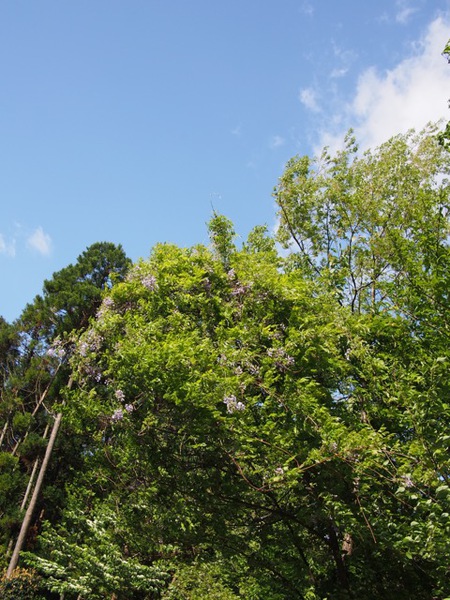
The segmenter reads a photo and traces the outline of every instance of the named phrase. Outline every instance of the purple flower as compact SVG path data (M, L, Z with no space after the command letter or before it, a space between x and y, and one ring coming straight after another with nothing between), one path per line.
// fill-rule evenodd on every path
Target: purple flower
M132 413L134 410L134 406L131 404L126 404L125 407L126 412L128 413Z
M250 374L255 375L259 375L259 373L260 371L258 366L251 364L248 365L248 370Z
M291 356L281 347L271 348L267 349L267 353L270 357L275 359L275 364L280 370L284 371L291 367L295 364L295 359Z
M107 296L109 297L105 297L101 305L96 314L97 318L101 318L107 311L108 309L112 309L114 306L114 301L111 297Z
M413 480L411 479L410 475L407 474L402 476L403 484L404 482L405 487L410 488L414 486Z
M248 287L241 284L240 284L236 286L235 286L231 293L232 296L239 296L245 294L248 289Z
M115 422L122 420L124 415L122 409L116 409L111 417L111 420Z
M226 404L228 413L232 413L236 411L241 411L245 410L245 404L241 402L238 402L235 396L234 395L230 395L230 396L225 397L223 401Z
M155 276L151 274L142 278L141 282L146 288L152 291L156 290L157 286L157 281Z
M124 392L120 389L119 389L115 391L115 396L119 401L124 402L125 400L125 396Z
M87 343L83 341L79 345L79 352L82 357L86 357L89 347Z
M51 357L52 358L57 358L61 360L63 359L66 353L64 349L60 344L59 342L55 342L54 344L47 349L47 356Z

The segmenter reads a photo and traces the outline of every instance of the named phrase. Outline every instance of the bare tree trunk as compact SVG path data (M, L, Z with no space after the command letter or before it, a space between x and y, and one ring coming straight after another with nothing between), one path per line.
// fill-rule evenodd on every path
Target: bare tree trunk
M40 462L39 458L36 458L33 467L28 483L25 493L24 497L21 504L20 509L22 512L25 508L34 482L36 472ZM10 538L5 556L8 558L11 553L13 542L13 538ZM43 435L43 439L45 440L48 433L49 425L47 424L46 428Z
M7 579L11 577L12 573L17 566L20 553L24 544L33 514L41 488L51 455L60 425L62 417L62 413L58 413L55 419L50 437L42 463L33 493L23 521L9 565L6 575Z
M8 421L6 421L3 428L0 438L0 449L3 444L3 440L7 430L8 425Z
M36 472L40 462L39 458L37 458L34 463L33 467L28 483L25 493L24 497L21 504L21 510L24 510L26 506L28 499L28 497L31 491L33 484ZM44 440L45 438L47 436L44 436Z

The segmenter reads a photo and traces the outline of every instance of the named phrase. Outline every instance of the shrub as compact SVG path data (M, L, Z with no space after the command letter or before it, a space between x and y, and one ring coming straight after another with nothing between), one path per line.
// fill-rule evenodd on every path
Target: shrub
M0 580L0 598L3 600L43 600L44 598L40 593L40 578L35 571L18 568L13 571L13 572L10 578L6 578L6 573L3 574Z

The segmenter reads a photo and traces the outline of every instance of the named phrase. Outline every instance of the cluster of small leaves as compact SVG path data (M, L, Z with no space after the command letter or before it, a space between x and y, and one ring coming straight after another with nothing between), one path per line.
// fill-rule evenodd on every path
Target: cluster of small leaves
M41 537L41 544L50 551L46 559L30 552L26 554L26 561L43 575L46 589L53 592L79 594L93 599L101 599L114 593L127 595L128 598L134 598L136 593L141 600L159 597L159 593L165 586L169 575L160 568L142 564L133 558L124 556L124 552L120 549L114 536L114 528L115 518L113 514L106 512L91 519L84 515L72 515L72 521L78 525L77 531L71 535L62 529L58 531L45 531Z
M20 568L16 568L8 579L4 573L0 579L0 598L3 600L44 600L44 596L41 592L41 579L35 571Z

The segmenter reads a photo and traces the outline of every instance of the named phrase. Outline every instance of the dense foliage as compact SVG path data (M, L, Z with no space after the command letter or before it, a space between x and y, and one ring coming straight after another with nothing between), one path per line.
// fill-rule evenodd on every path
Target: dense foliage
M351 134L343 151L331 157L326 149L320 158L296 157L290 161L274 192L279 209L278 241L289 250L281 255L264 227L256 227L238 248L231 222L215 214L209 225L211 245L185 248L162 243L129 270L126 258L114 254L120 277L104 276L97 256L85 274L72 279L72 267L62 271L67 286L57 277L45 287L45 296L25 311L26 337L0 322L0 351L4 357L2 409L5 417L0 496L5 547L13 527L6 522L20 519L19 498L35 459L40 459L46 444L33 434L57 413L62 415L62 428L43 491L47 513L33 521L36 531L22 555L25 563L41 573L46 597L138 599L225 599L447 599L450 595L449 378L449 155L431 126L421 133L397 136L379 148L361 155ZM14 452L13 440L20 438L19 450Z

